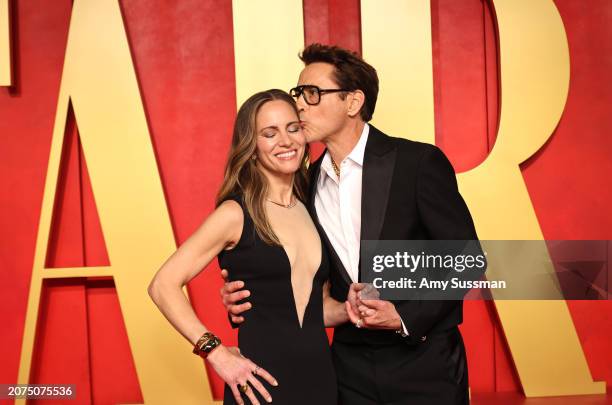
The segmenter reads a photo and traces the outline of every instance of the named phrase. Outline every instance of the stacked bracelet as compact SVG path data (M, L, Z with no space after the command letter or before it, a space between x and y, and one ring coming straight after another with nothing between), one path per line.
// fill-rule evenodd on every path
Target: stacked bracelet
M216 336L210 332L206 332L197 341L194 346L193 353L204 358L208 356L212 350L221 344L221 340Z

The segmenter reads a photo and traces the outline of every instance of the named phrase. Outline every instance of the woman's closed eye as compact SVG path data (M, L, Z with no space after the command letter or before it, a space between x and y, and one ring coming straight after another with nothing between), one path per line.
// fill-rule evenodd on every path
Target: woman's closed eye
M302 129L300 125L298 124L292 124L292 125L288 127L288 132L292 133L296 133L300 131Z

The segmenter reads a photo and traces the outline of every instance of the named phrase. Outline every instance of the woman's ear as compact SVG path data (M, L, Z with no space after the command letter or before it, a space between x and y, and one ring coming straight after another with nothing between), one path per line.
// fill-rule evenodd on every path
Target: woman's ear
M354 117L359 114L365 102L365 94L360 90L356 90L346 95L349 102L348 114L350 117Z

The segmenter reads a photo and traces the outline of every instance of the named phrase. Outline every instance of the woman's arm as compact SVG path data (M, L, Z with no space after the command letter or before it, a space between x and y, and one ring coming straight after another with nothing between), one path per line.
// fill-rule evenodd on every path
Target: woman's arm
M325 282L323 289L323 303L324 321L325 327L334 327L349 321L349 318L346 309L345 304L340 302L336 300L330 296L330 285L329 280Z
M196 315L189 301L181 288L202 271L222 249L228 245L235 244L239 239L243 221L241 207L235 201L226 201L219 206L179 248L168 258L154 276L148 288L149 295L160 310L177 331L193 344L207 331Z
M241 207L234 201L226 201L219 206L181 246L168 258L155 275L148 288L148 293L161 312L177 331L193 345L208 330L200 321L183 291L182 287L201 272L222 249L236 244L241 235L243 223L243 215ZM267 399L272 397L255 376L253 372L267 380L270 384L275 385L275 379L264 370L239 354L239 350L218 345L207 358L218 374L231 388L238 403L242 402L237 386L249 382ZM253 392L249 389L246 393L253 401L255 398Z

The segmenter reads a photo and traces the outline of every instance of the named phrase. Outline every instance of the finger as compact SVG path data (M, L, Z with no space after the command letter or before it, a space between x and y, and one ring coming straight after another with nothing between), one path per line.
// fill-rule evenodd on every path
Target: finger
M272 398L268 391L266 389L257 378L253 375L249 376L249 381L255 390L256 389L262 395L267 402L272 402ZM259 374L259 369L258 372Z
M375 309L382 309L386 305L386 301L381 300L367 299L365 300L361 300L362 304L370 308Z
M367 318L362 318L362 324L364 328L373 328L375 329L378 325L378 321L376 317L368 317L370 318L365 317Z
M363 283L352 283L349 289L349 294L353 294L355 295L357 294L365 288L366 288L367 284Z
M357 294L352 294L348 293L350 294L347 297L347 302L348 302L355 308L357 308L358 303L358 299L356 295Z
M252 388L248 385L248 381L244 383L249 387L245 393L248 398L253 405L260 405L260 403L257 399L254 393Z
M356 295L353 293L349 292L347 296L347 301L354 302L355 298L356 300Z
M359 313L359 312L355 306L354 308L351 304L347 305L347 312L349 316L349 317L353 323L356 323L359 318L360 318Z
M239 301L250 296L251 294L249 290L241 290L227 295L226 299L227 303L231 304L235 304Z
M374 315L368 317L364 317L363 320L365 326L371 329L385 329L384 325L387 320L386 318L385 320L385 314L380 312L376 311Z
M240 316L231 315L231 319L233 323L238 324L243 323L244 321L244 317Z
M366 288L367 284L365 283L354 283L350 286L354 289L354 291L358 292Z
M353 310L349 302L347 301L345 304L347 313L352 323L356 324L359 317Z
M360 305L358 309L360 314L361 314L361 317L369 317L375 314L377 312L373 309L371 309L364 305Z
M221 271L221 275L224 281L227 282L228 280L229 274L227 270L226 269L222 269Z
M252 304L249 302L246 303L238 305L230 305L228 309L231 314L234 315L239 315L244 312L252 308Z
M278 386L279 385L277 380L266 370L261 367L257 369L257 376L261 377L265 380L270 384L274 386ZM254 363L253 365L253 370L257 367Z
M363 297L363 296L366 292L369 296L370 295L368 287L370 285L363 283L359 283L359 286L355 288L357 288L357 293L356 291L357 298L359 301L364 298Z
M235 292L243 288L244 288L244 282L240 280L236 280L231 282L226 282L222 288L224 294L230 294Z
M238 389L236 384L231 384L230 387L233 395L236 401L239 405L243 405L244 403L244 402Z

